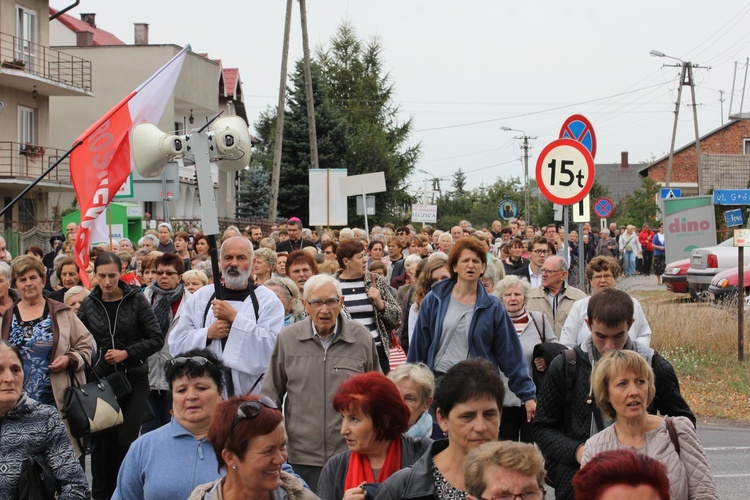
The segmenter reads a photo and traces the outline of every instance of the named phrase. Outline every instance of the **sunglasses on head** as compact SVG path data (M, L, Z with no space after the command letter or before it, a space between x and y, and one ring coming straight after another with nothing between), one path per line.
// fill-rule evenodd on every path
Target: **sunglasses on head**
M186 357L182 356L180 357L174 358L170 360L170 364L174 366L180 366L190 362L194 363L198 365L203 366L207 364L212 364L212 362L206 358L202 356L194 356Z
M237 413L233 420L230 432L234 430L239 421L246 419L251 419L257 417L260 413L263 406L274 410L278 410L278 407L273 400L266 396L262 396L257 400L243 402L238 408Z

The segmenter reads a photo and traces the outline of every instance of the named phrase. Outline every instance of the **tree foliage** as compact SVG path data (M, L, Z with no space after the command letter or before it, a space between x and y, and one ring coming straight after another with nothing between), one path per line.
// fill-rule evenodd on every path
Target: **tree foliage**
M466 174L459 168L453 175L451 182L451 184L455 190L455 195L459 196L463 195L465 191L466 178Z
M633 224L640 229L643 223L648 222L653 226L658 217L659 208L656 202L656 197L660 189L660 185L655 182L650 178L646 177L642 179L642 187L626 197L622 201L617 208L615 214L616 220L619 225Z
M270 173L254 164L240 172L240 178L239 193L236 214L238 218L258 218L262 219L267 218L270 200Z
M384 171L387 192L376 194L376 215L369 218L373 224L397 220L411 201L405 189L405 179L413 169L420 152L420 146L408 144L412 121L399 122L398 107L392 103L393 87L389 75L382 70L382 44L378 38L360 39L351 23L343 22L329 41L329 47L319 47L311 64L319 162L320 168L347 168L349 176ZM300 59L291 78L286 105L278 205L281 216L297 215L306 223L309 219L309 199L320 194L309 192L308 171L310 167L309 134L303 65ZM276 109L269 109L262 113L254 126L263 144L257 154L258 162L270 172L273 159L273 148L276 120ZM356 217L355 198L349 198L349 225L363 225L363 217Z

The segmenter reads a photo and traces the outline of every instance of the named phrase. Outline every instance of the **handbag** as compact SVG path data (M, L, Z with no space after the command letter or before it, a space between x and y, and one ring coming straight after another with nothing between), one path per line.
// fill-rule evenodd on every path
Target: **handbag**
M96 380L82 385L71 375L71 386L66 389L64 403L62 412L68 422L69 428L72 436L79 439L88 436L110 429L123 423L123 414L118 400L130 393L131 387L127 377L119 370L104 378L100 378L96 371L92 370L88 362L84 359L85 363Z
M555 342L545 342L546 335L544 317L542 323L542 329L540 330L532 312L528 312L529 317L533 322L540 337L540 343L534 346L532 356L532 360L542 356L548 369L553 359L561 352L568 349L565 345ZM535 363L532 362L532 378L537 390L541 387L542 381L548 370L542 371L538 370Z
M26 456L22 462L18 485L18 494L17 498L20 500L41 500L54 499L60 488L58 481L54 476L51 469L47 463L33 456Z

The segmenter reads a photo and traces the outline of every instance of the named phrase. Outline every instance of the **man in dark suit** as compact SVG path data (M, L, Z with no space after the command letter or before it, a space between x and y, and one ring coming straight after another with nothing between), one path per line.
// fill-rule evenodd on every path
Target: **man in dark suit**
M315 243L311 240L303 239L301 235L302 224L300 219L293 217L287 222L287 230L289 238L288 240L278 243L276 249L277 252L281 252L285 251L290 253L296 250L299 250L306 247L316 247Z
M529 260L529 265L516 270L510 273L517 276L526 278L530 283L532 288L541 285L541 269L548 255L548 248L547 239L543 236L536 236L528 242Z

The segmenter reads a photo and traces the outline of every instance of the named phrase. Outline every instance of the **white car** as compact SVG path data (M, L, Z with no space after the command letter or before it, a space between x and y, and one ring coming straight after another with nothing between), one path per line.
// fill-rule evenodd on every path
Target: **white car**
M706 300L708 297L708 289L714 276L720 272L733 267L736 268L738 264L738 250L733 244L733 238L730 238L715 246L694 249L691 253L690 262L690 267L687 271L687 283L690 296L695 300Z

